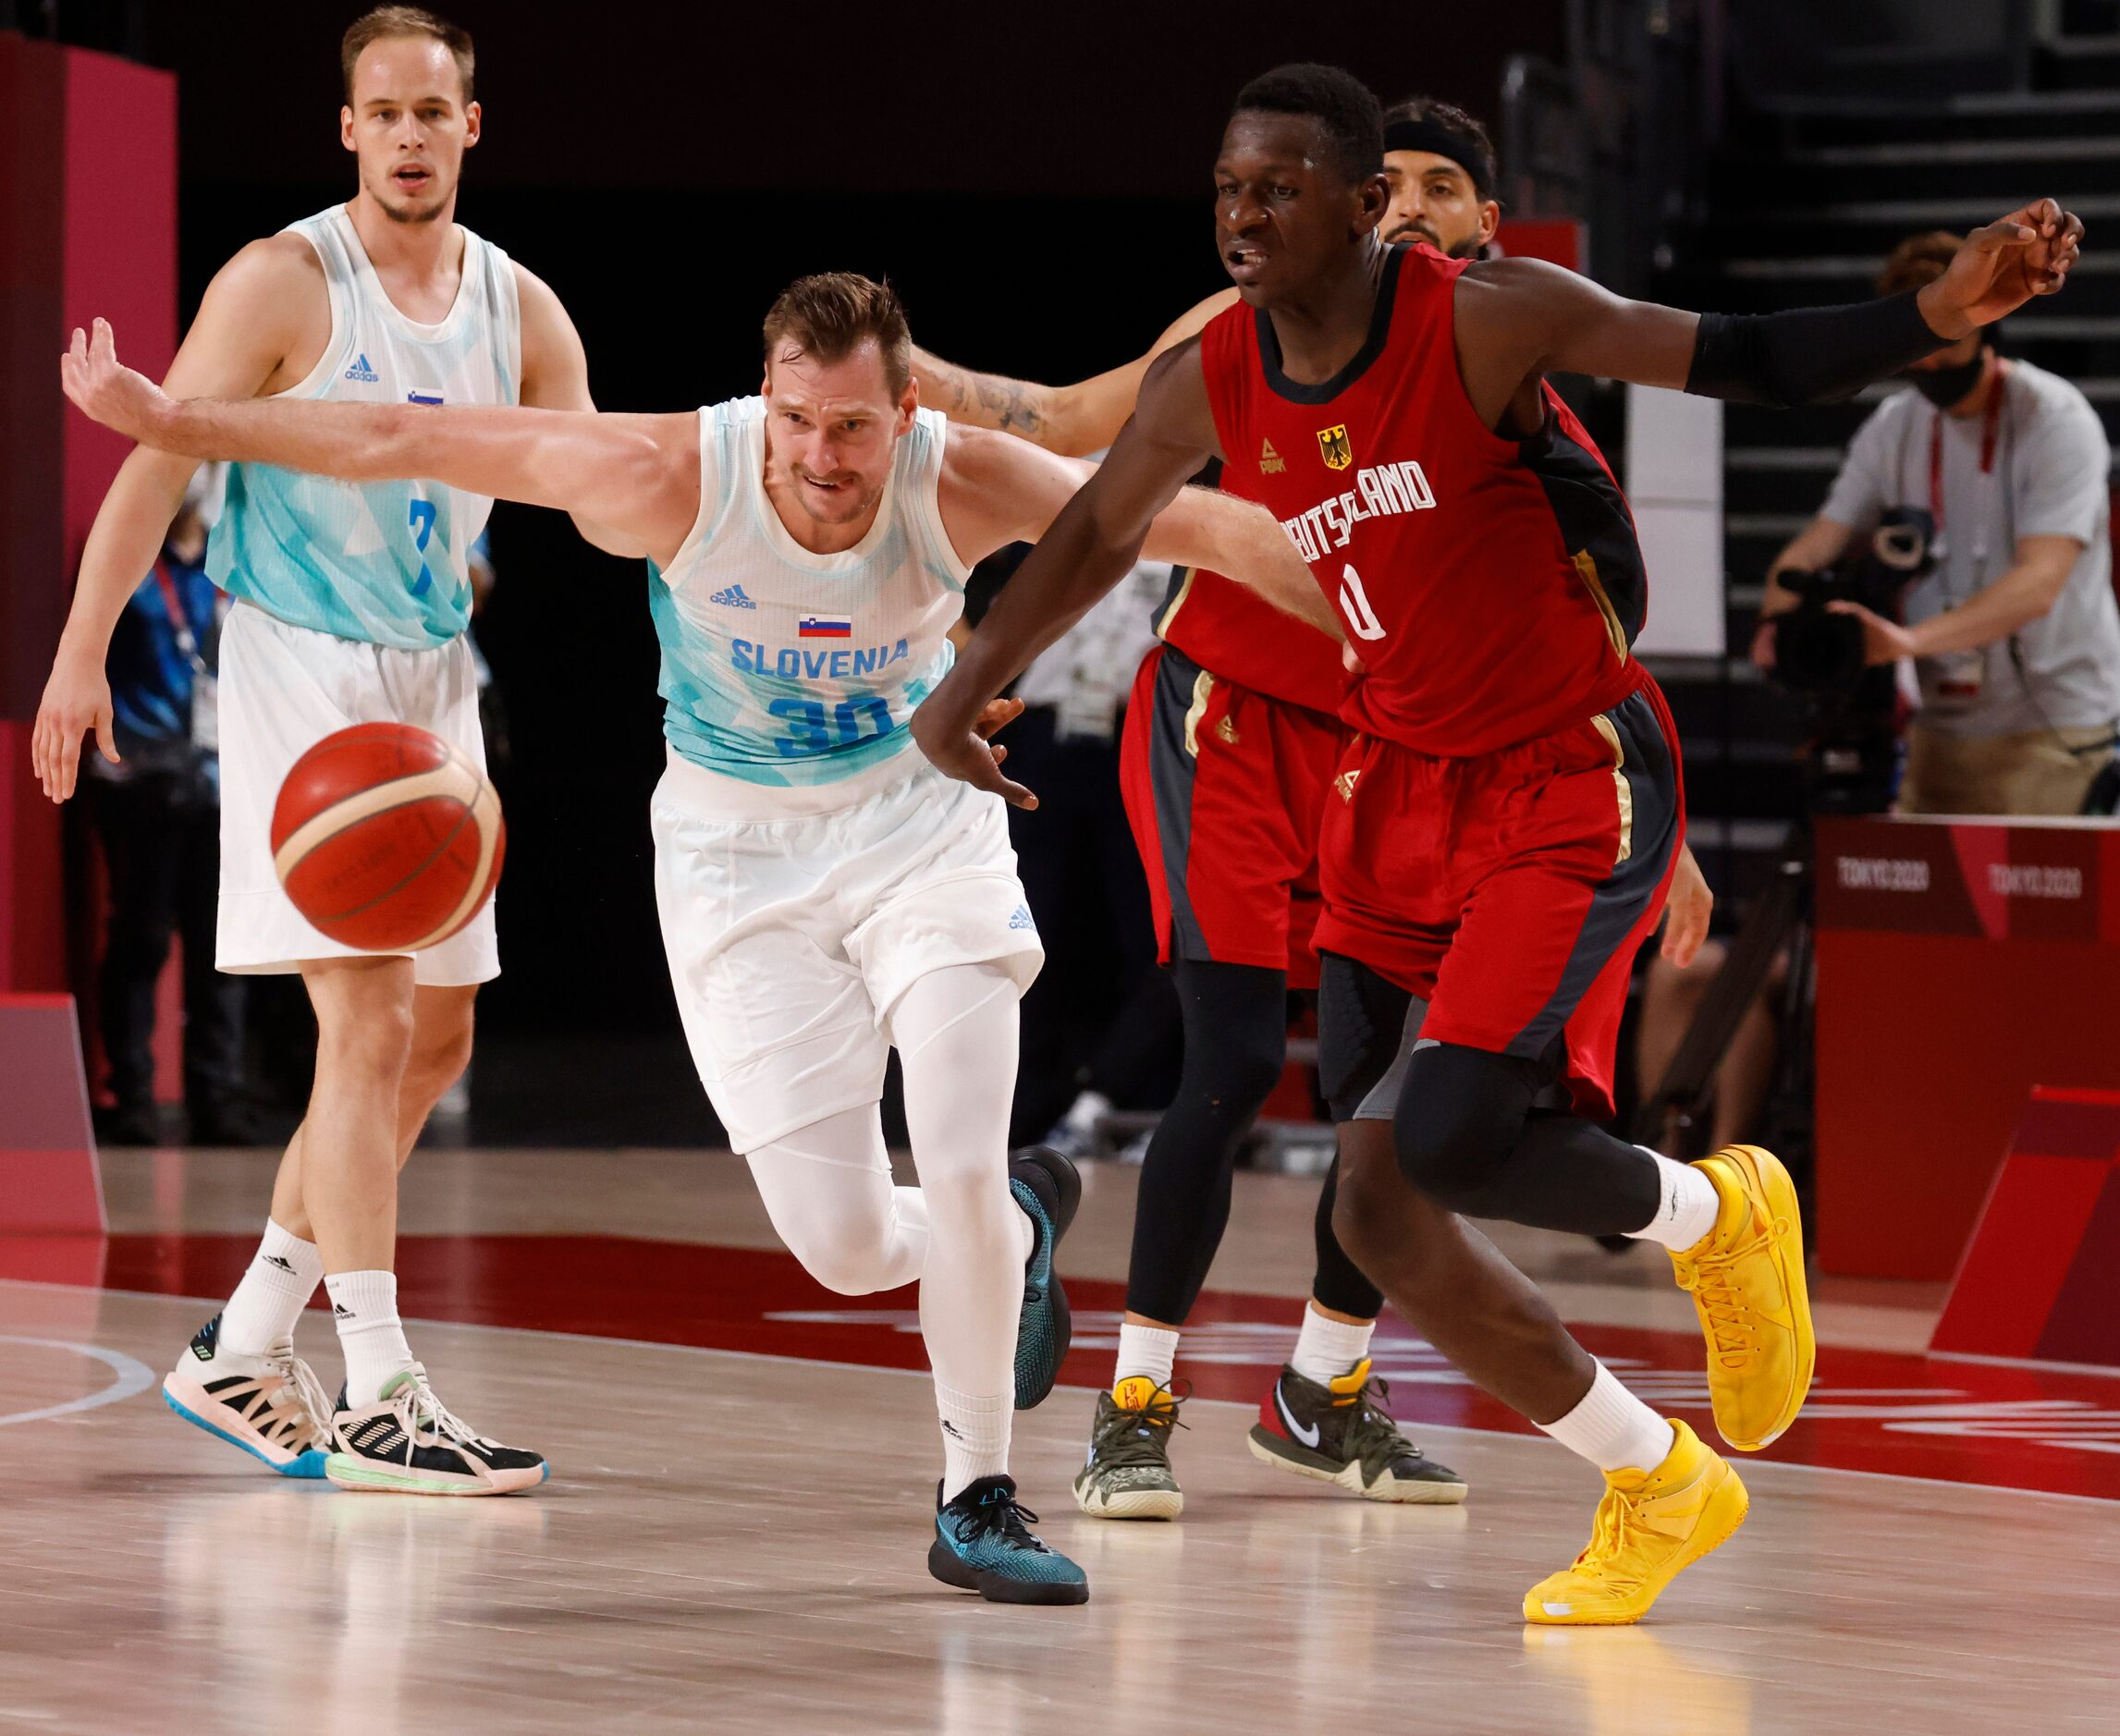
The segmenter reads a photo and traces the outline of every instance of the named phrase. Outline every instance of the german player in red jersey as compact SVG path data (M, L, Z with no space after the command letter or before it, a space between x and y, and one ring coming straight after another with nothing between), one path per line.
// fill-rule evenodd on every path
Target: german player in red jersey
M1181 1078L1146 1150L1136 1200L1126 1301L1110 1390L1097 1398L1086 1459L1072 1481L1076 1504L1094 1517L1176 1518L1184 1499L1169 1454L1182 1403L1173 1389L1180 1339L1227 1228L1236 1155L1285 1066L1289 992L1317 989L1318 835L1348 734L1337 715L1345 680L1338 641L1301 629L1255 592L1211 572L1178 568L1154 624L1161 642L1142 663L1126 713L1121 758L1123 800L1146 876L1160 959L1172 972L1185 1033ZM1336 1174L1329 1171L1315 1211L1316 1275L1290 1359L1263 1400L1248 1446L1261 1461L1378 1500L1452 1505L1466 1496L1464 1481L1404 1438L1370 1374L1369 1346L1383 1297L1332 1234ZM1476 119L1451 106L1415 97L1386 114L1387 237L1427 240L1454 258L1477 258L1496 233L1493 146ZM1140 360L1066 388L974 374L916 350L923 397L956 419L1010 430L1056 450L1091 452L1109 446L1128 416L1148 362L1239 301L1231 287L1189 310ZM1229 488L1248 495L1247 469L1232 466Z
M1599 1468L1607 1485L1590 1546L1525 1597L1527 1621L1567 1625L1638 1620L1677 1572L1730 1537L1746 1516L1744 1485L1683 1422L1660 1418L1575 1343L1538 1292L1457 1215L1660 1241L1701 1318L1716 1427L1742 1451L1766 1447L1794 1421L1812 1377L1813 1350L1795 1192L1771 1155L1740 1146L1681 1166L1604 1133L1619 1001L1631 956L1656 919L1683 837L1679 754L1660 693L1630 654L1646 597L1628 507L1596 448L1544 382L1548 372L1576 372L1772 406L1832 401L2062 286L2080 250L2081 223L2045 200L1976 231L1934 284L1880 302L1760 316L1702 315L1627 300L1538 261L1453 262L1428 248L1383 246L1382 112L1360 82L1336 68L1292 66L1256 79L1238 98L1215 170L1218 243L1244 302L1151 367L1134 420L1002 594L913 724L920 746L945 770L1022 801L974 727L984 701L1130 568L1149 518L1209 456L1256 467L1269 443L1282 465L1256 481L1331 601L1366 669L1341 709L1358 737L1342 762L1323 837L1323 1070L1344 1131L1335 1228L1343 1244L1412 1324L1475 1380ZM1389 1143L1359 1124L1388 1115Z

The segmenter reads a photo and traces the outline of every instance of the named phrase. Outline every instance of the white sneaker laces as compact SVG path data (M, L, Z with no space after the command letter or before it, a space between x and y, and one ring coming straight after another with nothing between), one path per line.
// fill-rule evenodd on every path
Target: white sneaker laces
M270 1371L278 1376L303 1413L312 1441L330 1445L333 1405L312 1368L306 1362L294 1354L291 1339L272 1346L263 1357Z
M414 1363L410 1367L414 1381L400 1387L392 1405L393 1412L407 1438L405 1450L409 1463L418 1432L423 1428L431 1442L476 1443L482 1438L448 1409L431 1389L423 1364Z

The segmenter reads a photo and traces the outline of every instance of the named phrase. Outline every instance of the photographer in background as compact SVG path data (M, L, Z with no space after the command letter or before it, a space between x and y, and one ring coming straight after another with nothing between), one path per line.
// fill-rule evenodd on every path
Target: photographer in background
M182 940L184 1089L193 1145L250 1144L259 1137L242 1093L242 984L214 970L219 868L219 787L214 687L223 603L202 566L209 525L218 510L219 465L199 469L169 529L161 553L127 604L111 637L106 664L115 754L84 755L85 789L108 871L109 915L99 989L100 1021L115 1106L97 1115L99 1138L111 1144L156 1144L162 1132L153 1088L157 984L175 934Z
M1897 808L1906 813L2069 814L2080 812L2098 773L2112 760L2120 717L2120 622L2110 576L2108 446L2096 413L2076 386L2027 362L2002 359L1979 332L1917 364L1906 376L1913 389L1891 395L1857 431L1820 515L1775 559L1752 656L1764 668L1775 664L1775 618L1797 603L1783 574L1816 572L1861 555L1861 544L1888 515L1928 529L1928 568L1904 592L1904 624L1849 599L1831 603L1832 611L1859 619L1869 666L1913 660L1920 691ZM1960 238L1935 231L1905 240L1890 254L1877 286L1881 297L1920 287L1942 275Z

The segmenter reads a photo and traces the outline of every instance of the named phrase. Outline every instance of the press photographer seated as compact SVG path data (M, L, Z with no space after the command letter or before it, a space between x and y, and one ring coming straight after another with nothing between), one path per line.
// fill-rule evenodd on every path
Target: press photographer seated
M1901 813L2058 814L2079 813L2097 773L2111 760L2120 712L2120 625L2110 572L2108 446L2096 412L2074 385L2022 361L2004 360L1979 332L1918 363L1857 433L1820 513L1775 559L1752 656L1764 668L1774 665L1776 617L1798 601L1782 575L1814 572L1859 560L1881 520L1930 520L1927 569L1904 590L1901 620L1847 599L1830 606L1859 621L1869 665L1913 658L1920 690L1897 807ZM1908 238L1892 252L1877 283L1881 296L1918 287L1942 275L1959 238L1936 231Z

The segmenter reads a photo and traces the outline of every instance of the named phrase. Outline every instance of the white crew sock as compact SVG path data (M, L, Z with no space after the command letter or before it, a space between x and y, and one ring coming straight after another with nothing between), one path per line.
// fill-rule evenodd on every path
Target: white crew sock
M1679 1163L1646 1147L1637 1147L1658 1166L1660 1192L1659 1208L1648 1225L1629 1234L1631 1239L1653 1241L1674 1252L1684 1252L1698 1243L1715 1228L1722 1199L1706 1172L1692 1165Z
M1367 1355L1375 1326L1374 1320L1354 1325L1330 1318L1306 1302L1299 1336L1289 1364L1297 1374L1322 1386L1347 1374Z
M359 1271L327 1275L325 1281L329 1294L346 1365L347 1407L360 1409L376 1403L385 1382L414 1363L398 1313L397 1279L390 1271Z
M1062 1125L1079 1136L1086 1138L1094 1133L1099 1122L1113 1110L1110 1099L1097 1091L1085 1090L1081 1092L1062 1119Z
M936 1394L945 1454L943 1498L946 1503L976 1479L1007 1473L1013 1408L1011 1396L978 1397L957 1392L937 1382Z
M1574 1408L1553 1423L1538 1424L1544 1432L1604 1472L1629 1468L1650 1472L1672 1453L1675 1437L1671 1424L1629 1391L1599 1363L1590 1389Z
M220 1348L239 1355L262 1355L274 1344L292 1338L300 1314L323 1278L323 1260L314 1243L301 1240L269 1218L261 1243L221 1315Z
M1169 1388L1173 1377L1174 1359L1181 1334L1177 1331L1152 1327L1122 1321L1114 1380L1115 1390L1121 1382L1135 1376L1148 1378L1156 1388Z

